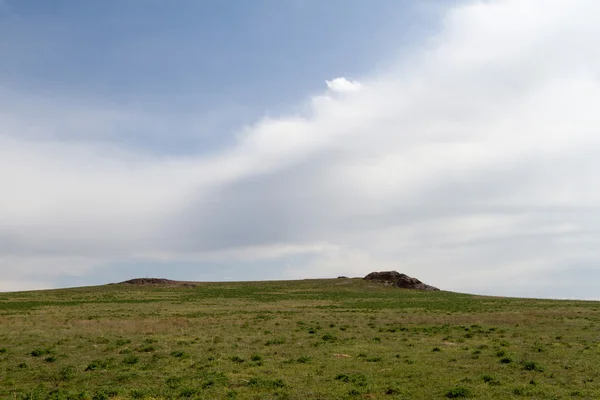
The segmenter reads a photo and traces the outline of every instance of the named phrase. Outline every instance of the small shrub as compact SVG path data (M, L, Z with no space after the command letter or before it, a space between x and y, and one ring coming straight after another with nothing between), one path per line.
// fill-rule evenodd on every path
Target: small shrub
M133 355L128 355L123 359L123 363L129 365L133 365L139 362L139 358L137 356Z
M93 400L107 400L110 398L109 397L104 391L100 391L93 394L94 395L90 395L87 393L86 392L85 397L78 397L78 399ZM67 400L69 398L68 396Z
M92 371L100 369L104 369L108 367L108 361L104 360L94 360L86 367L85 371Z
M115 381L121 383L125 383L130 382L133 380L131 379L137 375L133 374L120 374L115 377Z
M142 399L144 398L146 394L145 391L138 389L134 389L130 391L130 396L135 399Z
M255 354L251 356L251 360L254 361L260 361L262 360L262 356L258 354Z
M402 392L398 389L394 387L389 387L383 392L387 395L397 395L401 393Z
M50 400L65 400L69 398L67 393L64 390L60 389L54 389L48 393L47 399ZM17 396L13 397L16 398L16 397Z
M107 400L118 395L118 391L114 390L98 390L100 391L96 392L92 398L92 400Z
M335 335L328 333L322 336L322 340L326 342L333 342L337 341L337 337Z
M523 395L525 394L525 390L522 388L514 388L512 392L513 392L513 394L517 395L521 396L519 395Z
M281 388L285 387L285 382L281 379L266 379L257 377L253 377L248 381L247 386L253 387L271 389Z
M90 395L88 391L83 390L79 392L75 398L79 400L92 400L92 395Z
M53 352L49 349L41 349L37 348L39 349L33 349L35 350L31 351L30 355L34 357L39 357L45 355L50 354Z
M178 358L184 358L186 356L184 352L182 351L174 351L169 354L173 357Z
M501 357L500 363L505 364L510 364L512 361L513 360L509 357L503 357L502 359Z
M0 354L5 354L7 351L8 350L4 347L3 347L1 348L0 349Z
M171 389L175 389L179 387L181 383L181 378L177 377L169 377L165 382L166 386L170 388Z
M158 354L153 354L150 361L154 363L161 359L165 358L165 356ZM187 356L188 355L184 356L187 357Z
M450 398L464 398L469 396L471 391L467 388L462 386L458 386L448 391L445 395L445 397Z
M154 346L150 345L146 345L138 347L137 351L140 352L152 352L156 350L156 349Z
M483 381L491 386L495 386L500 385L500 382L492 377L488 375L484 375L482 378Z
M231 361L233 362L240 363L242 363L246 361L242 358L236 355L236 356L231 357Z
M181 398L189 398L194 396L198 393L198 389L194 388L184 388L179 392Z
M114 343L118 346L121 346L132 343L131 342L131 340L127 339L119 339Z
M222 386L226 385L228 382L228 378L224 373L218 372L206 372L203 377L203 381L201 385L202 389L207 389L211 387Z
M276 338L278 339L272 339L268 340L265 344L265 346L276 345L280 345L285 343L285 339L281 338Z
M342 382L355 384L358 386L366 386L368 382L367 378L363 374L357 373L353 373L355 374L338 374L335 378L335 380L338 380Z
M74 376L74 370L72 366L66 366L61 369L58 374L58 380L63 382L67 382L71 380Z
M57 358L53 356L50 356L44 359L45 362L52 363L56 361L57 359Z
M530 361L523 363L523 369L525 370L532 371L543 372L544 370L540 365L534 362Z
M308 363L310 360L310 358L306 356L302 356L296 359L297 364L298 363Z

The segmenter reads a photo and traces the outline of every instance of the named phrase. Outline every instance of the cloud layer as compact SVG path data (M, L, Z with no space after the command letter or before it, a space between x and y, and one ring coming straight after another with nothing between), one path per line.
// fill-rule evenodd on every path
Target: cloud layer
M4 91L6 110L0 114L0 272L4 278L0 290L54 286L63 276L97 277L119 263L160 263L168 276L170 263L185 263L190 280L203 276L216 265L224 266L232 275L248 279L359 275L381 269L398 269L444 289L495 294L552 297L598 297L592 280L600 257L600 192L596 187L600 145L600 120L596 108L600 101L600 58L594 38L600 37L600 4L594 1L509 0L469 3L448 11L437 35L400 58L385 71L353 81L341 77L326 82L327 89L312 98L302 114L263 119L240 130L234 144L215 154L182 157L149 155L101 138L127 126L147 127L153 117L94 105L74 107L76 100L62 99L51 106L23 107L19 93ZM254 267L257 262L272 266L268 271Z

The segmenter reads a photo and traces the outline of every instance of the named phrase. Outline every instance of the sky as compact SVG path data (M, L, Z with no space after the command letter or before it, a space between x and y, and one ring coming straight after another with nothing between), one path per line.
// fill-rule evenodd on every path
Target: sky
M128 0L86 1L0 0L0 292L104 284L144 276L186 280L215 281L321 278L364 275L378 270L397 270L445 290L489 295L552 298L600 299L600 114L600 3L594 0L388 0L188 1Z

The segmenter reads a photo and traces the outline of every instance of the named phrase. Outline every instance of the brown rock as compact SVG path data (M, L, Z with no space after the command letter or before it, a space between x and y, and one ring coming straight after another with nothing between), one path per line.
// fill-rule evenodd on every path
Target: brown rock
M197 285L193 282L181 281L177 281L161 278L136 278L119 283L124 285L145 286L175 286L180 287L193 288Z
M373 272L367 275L364 279L401 288L421 290L429 290L427 291L440 290L437 288L426 284L417 279L395 271L382 271L380 272Z

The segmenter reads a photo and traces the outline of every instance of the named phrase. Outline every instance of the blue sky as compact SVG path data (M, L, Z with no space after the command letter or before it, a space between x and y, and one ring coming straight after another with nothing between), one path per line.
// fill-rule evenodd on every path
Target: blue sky
M600 3L591 0L557 1L538 0L318 1L32 1L0 0L0 291L110 283L144 275L195 280L295 279L344 275L363 276L372 271L395 269L444 289L474 293L533 297L598 298L600 191L596 190L600 120L595 109L600 99L600 60L594 38L599 36Z
M321 90L325 80L337 76L362 76L383 68L405 48L437 28L436 16L442 11L441 2L380 1L375 6L363 1L232 1L181 1L174 4L158 1L117 1L95 2L62 1L4 1L0 30L2 51L7 54L0 68L2 85L31 95L72 97L86 103L103 104L161 114L181 114L183 120L191 113L207 122L202 135L182 133L176 141L164 132L151 135L141 131L108 134L110 139L158 153L196 152L229 143L228 137L239 127L265 115L277 115L294 110L300 101Z

